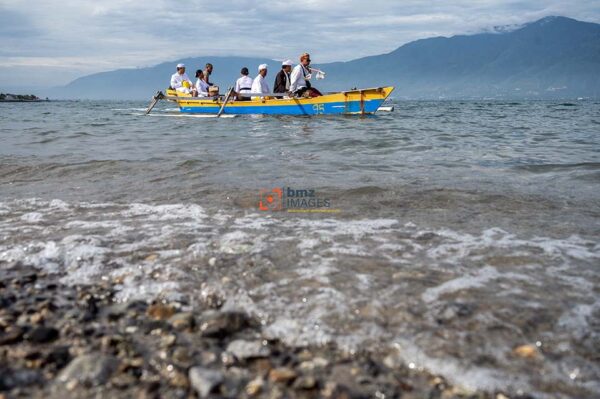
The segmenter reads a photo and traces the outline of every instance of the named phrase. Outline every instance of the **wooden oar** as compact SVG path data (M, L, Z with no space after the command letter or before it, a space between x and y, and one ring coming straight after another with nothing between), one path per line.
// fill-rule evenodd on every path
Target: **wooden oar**
M158 102L158 101L164 97L164 94L160 91L158 91L154 97L153 95L153 97L150 104L145 113L146 115L150 113L154 107Z
M217 115L217 118L219 118L223 112L226 105L233 91L233 87L230 87L228 92L220 109Z

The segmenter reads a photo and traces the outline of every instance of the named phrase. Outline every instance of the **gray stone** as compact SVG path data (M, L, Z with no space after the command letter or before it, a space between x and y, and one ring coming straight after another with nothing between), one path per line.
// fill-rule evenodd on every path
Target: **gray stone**
M118 366L119 362L115 357L97 353L93 353L80 356L74 359L58 376L58 381L65 383L75 381L80 384L87 385L101 385L107 382Z
M322 357L315 357L315 358L301 362L299 366L300 369L306 372L311 372L315 370L320 370L325 368L329 365L329 361L326 359Z
M400 351L394 349L394 350L390 351L387 356L385 356L383 360L383 364L388 368L394 370L396 370L405 367L404 359L402 357L399 352Z
M302 390L303 389L308 390L313 389L317 386L317 382L315 378L312 376L301 376L294 381L293 386L294 389L298 389Z
M16 387L24 387L36 384L40 384L44 381L43 377L40 372L41 371L35 370L24 369L16 370L4 369L0 367L0 391L8 390L12 389Z
M242 360L253 358L264 357L269 356L270 352L269 348L265 346L259 341L233 340L227 347L227 351L233 354L237 359Z
M35 343L45 343L53 341L57 339L59 335L59 331L56 328L43 326L34 327L30 332L26 334L25 338L29 341Z
M117 320L125 316L127 312L129 303L117 303L106 308L105 313L106 317L110 320Z
M245 313L237 312L213 312L206 315L200 323L200 329L202 336L211 337L224 337L235 333L242 330L250 325L250 320Z
M341 364L333 367L329 377L331 382L336 384L338 392L333 395L333 397L347 397L351 398L360 397L372 397L372 392L369 392L371 386L372 388L371 380L368 375L362 374L363 371L349 364Z
M208 396L217 386L223 382L224 378L222 373L218 371L201 367L192 367L189 371L189 380L191 385L201 399Z

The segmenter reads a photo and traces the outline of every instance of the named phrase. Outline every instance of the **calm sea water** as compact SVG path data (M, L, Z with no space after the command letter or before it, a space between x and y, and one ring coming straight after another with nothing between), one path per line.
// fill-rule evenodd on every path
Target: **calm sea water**
M120 300L161 297L193 303L208 295L221 295L226 307L241 307L263 320L265 334L293 344L334 342L348 350L394 351L408 363L442 374L465 387L492 389L498 387L556 397L587 397L600 390L600 102L400 102L394 112L371 117L244 117L220 119L180 116L170 104L162 104L149 116L143 116L144 102L52 102L33 104L0 104L0 266L21 262L64 275L64 282L76 284L108 279L119 281ZM289 213L258 210L260 189L314 190L317 197L328 200L339 213ZM534 345L539 354L530 360L516 356L512 350L521 345Z

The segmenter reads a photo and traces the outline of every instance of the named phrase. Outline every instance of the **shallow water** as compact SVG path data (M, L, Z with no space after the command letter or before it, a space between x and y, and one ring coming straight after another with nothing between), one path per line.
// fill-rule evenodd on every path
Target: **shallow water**
M193 303L205 295L219 295L228 307L242 307L263 320L265 334L293 344L335 342L350 351L364 348L397 351L407 363L439 373L466 387L490 389L497 387L568 397L588 396L600 389L600 306L598 265L600 258L600 102L402 102L394 112L371 117L244 117L221 119L179 116L170 104L161 104L150 117L141 115L146 104L131 102L53 102L33 104L0 104L0 266L20 262L65 275L62 280L76 284L108 279L120 282L120 300L161 297ZM313 191L339 213L291 213L258 210L259 190L276 188ZM512 349L527 343L539 349L534 359L522 359Z

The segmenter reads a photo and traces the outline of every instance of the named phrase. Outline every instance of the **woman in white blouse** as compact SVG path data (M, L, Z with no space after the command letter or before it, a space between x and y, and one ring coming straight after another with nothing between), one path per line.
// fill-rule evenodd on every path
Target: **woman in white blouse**
M195 76L197 79L195 86L197 92L197 96L200 97L208 97L208 94L209 86L204 79L204 75L203 71L199 69L198 71L197 69Z

